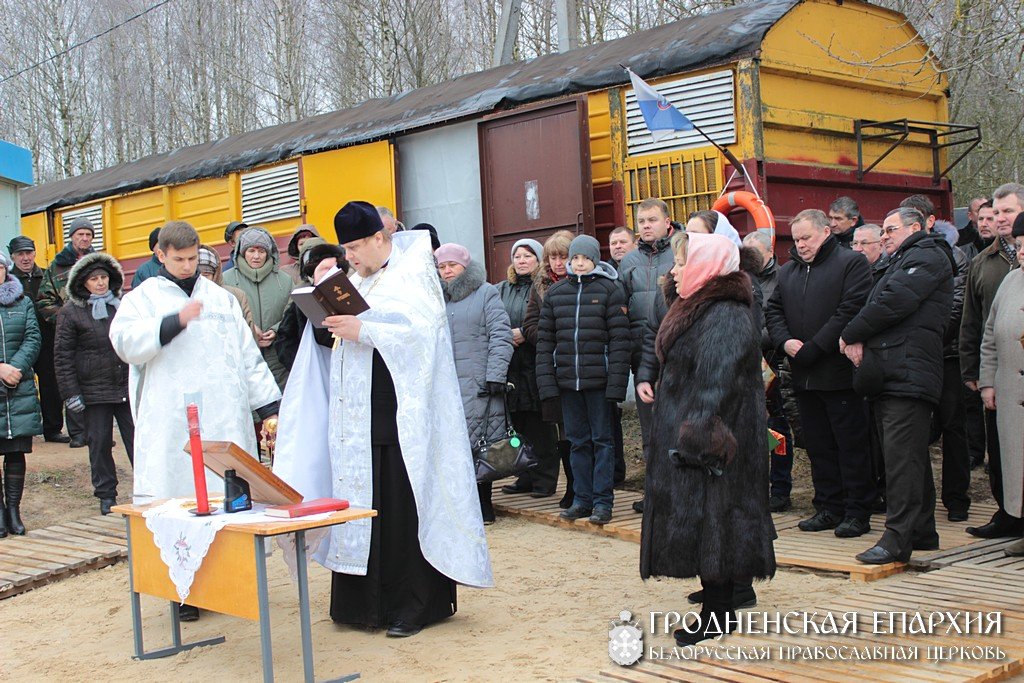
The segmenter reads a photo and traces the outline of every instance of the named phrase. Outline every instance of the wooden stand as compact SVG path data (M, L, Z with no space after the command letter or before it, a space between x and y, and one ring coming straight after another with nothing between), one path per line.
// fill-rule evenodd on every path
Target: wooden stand
M229 524L218 532L193 582L187 603L199 608L258 621L260 625L261 652L264 682L273 681L273 671L266 559L266 538L294 532L304 675L306 683L314 682L305 540L305 531L336 525L377 515L375 510L348 508L323 519L311 520L300 518L269 523ZM135 658L142 660L168 656L197 647L222 643L224 637L182 644L177 608L180 599L142 514L153 505L117 505L111 510L124 516L127 530L129 575ZM143 644L140 598L141 593L169 600L172 642L170 647L145 652Z

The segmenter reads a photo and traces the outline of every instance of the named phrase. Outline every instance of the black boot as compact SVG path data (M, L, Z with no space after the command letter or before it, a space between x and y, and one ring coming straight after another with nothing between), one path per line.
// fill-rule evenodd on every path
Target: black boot
M559 503L560 509L567 509L572 506L574 499L573 485L574 481L570 460L570 445L568 441L559 441L557 444L557 450L560 456L566 480L566 491Z
M8 528L10 533L16 535L23 535L27 532L20 516L20 504L24 487L25 473L25 468L24 464L18 465L7 464L5 468L5 482Z
M5 503L4 504L3 488L0 484L0 538L5 538L8 534L8 530L6 520L7 513ZM0 483L2 483L2 473L0 473Z
M736 615L732 606L733 594L733 582L709 583L702 581L702 585L704 602L700 614L700 622L691 626L690 630L684 629L677 629L674 634L677 645L681 647L696 644L706 639L716 638L732 631L736 623Z
M487 483L478 483L478 495L480 502L482 515L484 524L493 524L496 519L492 501L493 484L489 482Z

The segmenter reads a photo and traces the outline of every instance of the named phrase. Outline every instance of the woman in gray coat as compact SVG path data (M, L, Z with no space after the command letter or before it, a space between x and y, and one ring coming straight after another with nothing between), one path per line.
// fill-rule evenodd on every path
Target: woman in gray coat
M466 419L471 448L476 449L479 443L502 439L507 429L504 403L507 372L513 353L512 335L509 318L501 301L497 288L486 282L483 266L471 260L468 250L460 245L450 243L441 245L435 252L444 293L455 362ZM491 498L491 483L478 485L484 523L493 523L495 519Z

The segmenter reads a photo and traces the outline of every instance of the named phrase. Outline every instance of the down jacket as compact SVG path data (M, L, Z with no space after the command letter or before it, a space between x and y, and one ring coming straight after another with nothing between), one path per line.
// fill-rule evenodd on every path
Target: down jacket
M776 565L773 547L775 531L768 507L767 427L760 350L761 328L754 311L751 282L747 274L738 272L712 279L695 294L685 299L674 297L656 338L656 348L662 369L652 422L650 453L645 482L644 516L641 531L640 575L645 579L651 576L698 577L705 581L744 580L773 577ZM720 462L722 476L715 476L704 469L677 464L668 453L676 449L684 456L711 456Z
M0 439L11 439L43 434L41 413L34 380L33 366L40 351L42 339L33 303L24 293L22 285L18 279L8 273L7 280L0 285L0 361L14 366L22 373L21 381L15 389L7 388L0 400Z
M785 354L784 345L790 338L802 341L804 346L790 361L794 390L833 391L851 389L853 381L853 365L839 350L839 337L845 327L861 309L871 289L872 282L869 264L863 255L842 247L835 237L831 236L824 241L814 259L809 263L800 258L795 248L791 249L791 260L780 268L778 285L766 308L767 331L780 358Z
M630 366L630 348L629 323L625 313L625 296L614 271L608 263L600 262L592 272L582 276L571 274L551 287L543 299L537 336L537 380L541 400L554 398L564 391L603 390L607 399L616 402L624 401Z
M488 394L488 382L505 385L509 364L513 355L512 337L509 319L496 288L485 281L484 266L471 261L465 271L450 282L442 282L455 363L471 447L483 440L488 442L502 437L507 427L505 423L504 396Z
M40 320L45 324L55 325L57 316L65 301L66 287L70 271L79 258L72 245L69 241L44 271L42 283L39 287L36 302L37 312ZM91 246L88 253L94 253Z
M938 405L943 382L943 335L948 323L953 304L954 278L958 269L949 244L940 236L919 231L910 235L891 257L890 266L873 288L863 309L845 328L841 336L847 344L865 343L864 359L858 371L864 377L861 392L869 397L882 396L914 398Z
M58 316L55 347L55 368L60 395L66 400L80 395L85 405L117 403L125 403L128 399L128 366L115 353L109 337L109 328L117 309L107 303L107 318L97 320L93 318L88 300L90 295L85 286L86 278L97 266L104 267L110 278L109 290L118 298L122 294L123 274L120 264L112 256L97 252L82 257L69 272L66 294L67 299Z

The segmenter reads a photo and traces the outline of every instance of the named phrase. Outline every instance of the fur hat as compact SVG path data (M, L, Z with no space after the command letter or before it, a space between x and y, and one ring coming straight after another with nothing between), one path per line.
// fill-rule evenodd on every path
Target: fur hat
M321 241L308 249L303 249L300 259L302 277L311 280L316 269L322 261L328 258L335 258L340 269L344 271L348 271L348 264L345 258L345 251L343 247Z
M338 211L334 218L334 225L339 243L344 244L368 237L385 228L376 207L366 201L350 201Z
M574 238L570 244L568 254L568 258L571 263L574 256L581 255L591 260L595 266L601 261L600 254L600 244L597 239L589 235L579 235Z
M463 266L464 268L468 266L471 260L469 251L463 246L453 243L447 243L442 245L434 252L438 265L448 262L453 262Z

